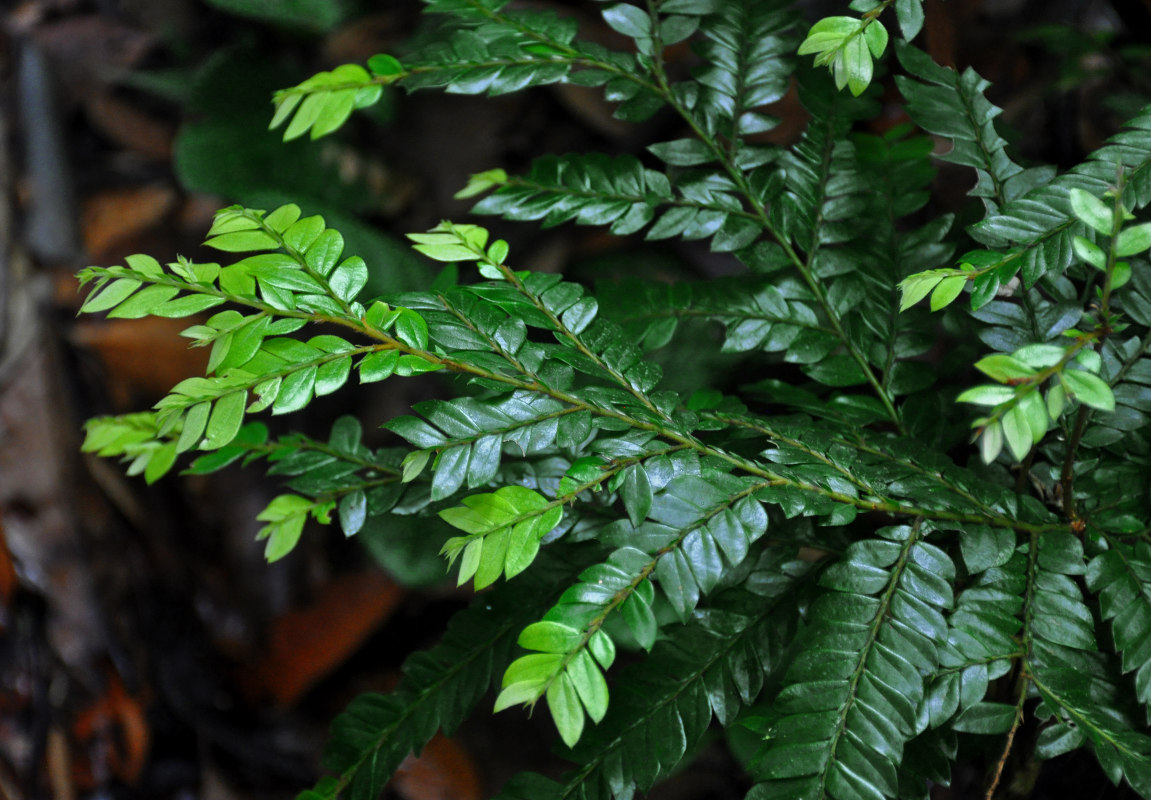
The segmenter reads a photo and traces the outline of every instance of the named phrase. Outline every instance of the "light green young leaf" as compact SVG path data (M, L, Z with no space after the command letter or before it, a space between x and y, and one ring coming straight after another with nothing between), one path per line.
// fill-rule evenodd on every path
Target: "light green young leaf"
M178 454L176 444L169 442L153 450L143 471L143 475L147 484L152 485L171 470L174 465Z
M282 235L287 230L298 221L302 212L299 206L295 204L286 204L276 209L265 217L266 225Z
M546 697L549 710L562 739L568 747L574 747L581 737L584 725L584 710L579 699L578 693L567 674L563 673L547 688Z
M525 680L505 685L498 696L494 705L493 712L496 713L516 705L533 704L537 701L543 692L546 681L546 677L538 681Z
M609 691L603 675L590 654L585 650L579 650L568 665L566 673L574 686L588 716L595 724L601 722L606 714L609 702Z
M1079 401L1093 408L1103 411L1115 411L1115 397L1109 385L1096 375L1086 371L1069 369L1061 373L1060 377L1069 392Z
M1062 414L1066 405L1066 393L1061 383L1054 383L1047 392L1045 399L1048 416L1053 420L1057 420Z
M1026 456L1032 445L1032 433L1027 419L1019 405L1011 407L1003 416L1001 422L1004 437L1013 457L1018 461L1022 461Z
M581 634L579 630L557 622L549 621L540 621L527 626L518 637L517 644L526 649L549 653L567 653L572 651L580 644Z
M484 548L484 538L473 538L463 547L457 582L457 586L461 586L474 576L479 568Z
M797 55L804 55L838 49L848 37L858 32L862 21L853 17L841 16L822 18L812 26L807 36L797 50Z
M507 242L503 239L499 239L492 243L487 252L488 259L497 264L503 264L508 256L510 248Z
M967 281L967 277L963 275L952 275L941 280L932 293L930 301L930 307L933 312L946 307L960 295Z
M128 255L125 259L125 263L134 270L150 277L160 277L164 274L164 270L156 259L150 256L143 254Z
M474 574L474 587L478 591L494 583L503 572L505 564L510 531L507 527L484 536L483 547L479 565Z
M1037 389L1025 393L1021 398L1017 407L1021 416L1026 419L1027 424L1030 429L1033 444L1038 444L1046 434L1049 426L1049 420L1046 403Z
M1069 193L1071 208L1076 217L1082 222L1092 228L1097 232L1104 235L1111 235L1114 221L1112 209L1095 196L1079 188L1072 188Z
M262 230L246 230L232 233L227 233L209 238L204 244L209 247L226 252L247 252L267 250L273 250L279 247L279 244L273 236Z
M402 483L409 483L421 474L435 451L428 449L409 452L404 458L401 464L402 470Z
M330 92L326 94L316 119L311 128L309 135L312 140L318 139L339 129L347 120L356 106L357 90L352 88Z
M864 37L857 37L849 39L833 63L833 70L837 88L841 89L846 85L854 96L860 96L870 84L873 73L873 64L870 52Z
M119 278L111 282L87 298L80 309L82 313L94 313L111 309L124 301L143 285L141 281L131 278Z
M185 415L180 437L177 442L177 451L183 453L199 445L204 433L212 406L211 402L205 401L192 406Z
M1151 222L1125 228L1120 231L1115 241L1115 254L1119 257L1126 257L1139 254L1151 248Z
M455 199L468 199L505 184L509 177L504 169L493 169L471 175L466 186L454 195Z
M980 454L984 463L989 464L997 458L1002 449L1004 438L1003 428L999 422L995 421L986 425L980 437Z
M957 397L957 401L987 406L995 406L1012 400L1015 396L1015 390L1009 386L993 385L980 385L966 390Z
M899 284L902 294L900 306L900 312L904 311L916 304L930 293L946 276L949 270L930 270L930 271L914 274L902 280Z
M1007 383L1014 380L1025 380L1035 376L1036 371L1015 357L1004 354L996 354L982 358L974 366L989 377L1001 383Z
M108 318L137 319L152 315L178 294L179 289L175 287L154 284L145 287L108 312Z
M447 262L475 261L482 258L482 254L474 252L470 249L456 242L439 244L417 244L412 248L436 261Z
M1095 349L1085 348L1078 352L1075 358L1075 362L1082 366L1087 371L1095 374L1099 373L1102 366L1102 359L1100 355Z
M1067 353L1063 348L1056 345L1042 344L1032 344L1020 348L1013 354L1013 358L1029 367L1037 370L1052 367L1059 363Z
M295 547L302 533L308 514L315 506L315 502L307 498L293 494L286 494L275 497L257 516L257 520L269 523L258 532L257 540L267 539L265 557L269 562L273 562L285 556Z
M1120 288L1128 283L1132 276L1132 270L1130 264L1125 261L1117 261L1114 266L1111 279L1111 286L1112 290Z
M247 391L241 390L225 395L215 402L211 415L207 422L206 429L206 438L201 447L206 450L217 449L231 442L238 432L242 423L247 403Z
M1107 254L1098 246L1081 236L1075 236L1072 240L1072 247L1073 251L1077 257L1100 270L1106 270Z
M214 221L207 234L209 238L220 234L246 230L252 230L258 228L260 224L255 214L249 213L240 206L231 206L217 212L214 216Z
M880 21L876 18L871 21L864 29L864 36L872 57L877 59L882 56L886 48L889 38L888 33Z

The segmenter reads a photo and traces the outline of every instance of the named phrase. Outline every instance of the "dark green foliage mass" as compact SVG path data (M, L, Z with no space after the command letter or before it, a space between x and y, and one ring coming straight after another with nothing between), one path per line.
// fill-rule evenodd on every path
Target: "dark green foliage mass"
M437 647L410 657L395 693L360 697L334 722L323 780L301 798L375 798L403 758L441 730L451 733L494 690L496 710L545 703L572 769L558 779L522 774L502 791L506 798L632 798L678 768L712 728L751 730L760 745L746 762L752 798L926 798L930 783L947 783L961 743L982 737L995 754L1025 747L1039 760L1086 748L1109 778L1151 798L1151 515L1147 477L1151 472L1151 221L1151 107L1073 170L1022 166L1012 158L979 74L942 68L911 43L924 21L919 0L852 3L861 16L827 17L804 34L795 8L773 0L676 0L602 4L604 22L631 44L621 52L578 40L574 21L500 0L427 0L427 11L449 17L444 35L402 62L388 54L323 73L276 95L273 124L289 138L327 135L390 86L492 96L560 82L601 89L623 121L665 114L681 132L636 155L541 154L522 175L484 164L459 196L478 198L473 212L547 227L573 222L639 240L695 240L732 265L725 278L663 285L623 274L590 288L519 262L512 247L475 223L446 223L410 237L414 251L451 267L426 291L366 298L367 267L322 220L290 204L268 211L233 206L219 213L206 241L227 263L160 262L144 255L81 273L92 289L83 311L198 318L183 335L212 351L207 376L181 382L149 412L91 421L85 449L125 460L152 482L189 453L193 473L262 460L289 485L260 515L270 560L287 554L313 518L354 535L387 515L423 521L459 581L487 591L452 621ZM356 420L337 420L327 442L295 434L272 439L254 414L289 414L346 385L429 374L457 376L455 396L416 403L410 415L363 421L395 433L395 448L367 448ZM736 366L721 386L675 392L662 372L689 348L725 354ZM971 169L971 225L930 211L934 159ZM775 120L764 109L794 87L811 120L794 146L767 144ZM866 124L879 113L874 64L885 59L911 122L878 135ZM664 65L665 48L687 41L695 56L690 74ZM635 651L626 668L615 666L617 648Z

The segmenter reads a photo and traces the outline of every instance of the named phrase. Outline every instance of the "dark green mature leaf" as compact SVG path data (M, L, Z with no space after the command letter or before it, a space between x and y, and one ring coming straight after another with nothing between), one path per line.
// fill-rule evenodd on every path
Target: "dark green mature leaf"
M1134 681L1137 699L1146 706L1151 705L1151 587L1151 551L1143 541L1134 546L1113 539L1109 543L1109 549L1093 558L1088 566L1087 575L1088 588L1099 596L1099 608L1103 619L1110 621L1116 649L1122 657L1123 672L1134 672Z
M493 193L479 202L473 210L482 214L497 214L511 220L542 220L545 225L550 226L573 220L579 225L610 225L613 233L626 234L638 231L654 218L656 208L672 199L671 187L666 175L643 167L637 159L628 155L612 159L599 153L583 156L546 156L536 160L526 176L509 179Z
M719 3L718 12L703 19L700 29L705 39L696 46L705 63L692 75L703 89L691 110L709 132L723 132L733 138L765 132L777 124L776 120L756 110L781 98L789 87L794 62L791 56L798 42L796 20L793 11L786 2L754 0L737 0Z
M989 211L997 210L1002 203L1012 200L1035 185L1024 169L1010 159L1005 152L1007 142L996 132L994 120L1002 111L986 99L984 93L990 84L969 67L962 73L937 65L923 52L908 44L896 41L896 53L900 62L911 75L896 77L897 84L908 102L907 111L915 122L930 133L944 137L952 143L951 151L938 157L945 161L976 170L977 184L968 194L982 198ZM1042 174L1048 181L1052 176L1049 170Z
M820 585L828 589L813 610L811 627L803 634L798 655L789 668L765 732L767 738L756 769L766 780L752 796L770 797L775 790L838 798L895 797L904 744L920 731L918 707L924 698L924 679L939 667L939 648L946 643L947 627L942 612L954 603L949 583L955 569L945 552L925 542L919 529L903 527L880 530L881 538L858 541L820 577Z

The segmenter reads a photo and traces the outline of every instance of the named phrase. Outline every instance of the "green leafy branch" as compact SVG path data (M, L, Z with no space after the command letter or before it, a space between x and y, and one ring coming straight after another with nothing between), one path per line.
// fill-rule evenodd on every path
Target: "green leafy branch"
M739 149L740 158L729 158L726 145L709 132L709 126L698 118L697 109L682 101L663 74L658 47L653 47L655 54L650 66L656 82L655 88L644 85L679 113L692 130L696 138L654 146L653 151L675 164L718 161L735 191L752 204L752 211L760 226L780 242L788 259L798 268L815 295L821 307L831 320L832 327L866 382L872 385L888 409L888 416L898 424L898 416L886 391L875 376L865 358L853 341L846 335L835 312L828 304L825 294L813 277L810 268L792 248L786 238L780 236L766 209L767 198L764 193L773 191L771 183L759 184L760 179L749 180L745 170L754 165L741 160L746 148ZM692 213L678 216L667 215L668 224L675 225L663 236L686 231L693 220L700 231L727 230L725 242L730 240L730 246L737 247L748 242L748 234L754 237L756 228L738 224L740 217L732 215L730 211L707 215L707 222L692 209L683 209ZM494 8L482 7L477 3L467 2L466 7L472 12L494 23L513 25L498 10L499 4ZM628 34L642 37L649 34L658 42L660 34L657 28L636 21ZM622 6L632 11L619 10L620 14L637 19L640 12L631 6ZM553 41L548 45L560 48L569 47L564 41ZM618 76L625 81L637 80L636 73ZM548 35L535 30L532 35L543 41ZM628 209L617 202L618 213L622 214Z
M837 88L842 90L846 86L855 97L861 95L871 83L873 72L873 60L882 57L888 42L888 33L878 18L879 13L894 0L886 0L859 19L843 16L827 17L815 23L797 51L799 55L815 54L815 66L826 66L831 70Z
M749 544L766 530L766 515L750 499L764 484L750 483L729 496L714 485L696 478L692 485L707 492L686 502L684 486L669 490L654 506L654 517L667 523L665 542L650 553L631 545L619 548L604 562L580 574L580 583L566 592L542 621L525 629L519 640L520 647L538 652L519 658L506 670L496 711L521 703L533 704L544 695L562 739L572 747L582 736L585 715L598 724L608 709L608 691L601 672L614 662L615 645L602 629L607 617L617 608L639 644L649 651L657 639L658 625L651 608L655 592L650 580L654 576L683 619L693 610L701 594L715 588L722 574L721 552L736 565L747 555ZM684 555L684 549L699 550L711 550L705 567Z
M381 98L384 86L394 82L400 75L398 62L391 63L378 58L370 66L371 72L356 64L345 64L327 72L319 72L291 89L278 91L273 99L275 111L268 127L271 131L291 118L283 134L284 141L292 140L306 133L314 140L337 130L344 124L353 111L374 105Z
M653 407L646 394L652 385L632 368L614 367L579 338L595 301L582 302L566 289L563 304L549 306L548 292L531 290L532 276L511 271L503 264L506 246L497 242L487 245L486 234L475 228L420 235L436 237L423 244L442 258L475 260L506 284L509 276L529 293L530 307L539 317L538 324L561 332L583 359L595 373L607 370L610 380L629 386L627 406L588 401L584 396L542 384L538 378L504 375L469 362L461 353L451 357L427 350L430 335L425 321L413 310L377 302L357 316L337 315L338 307L321 314L300 310L301 301L317 303L319 281L282 276L298 269L302 276L339 275L342 267L335 267L340 251L333 236L323 235L314 218L292 221L297 212L282 212L267 224L258 212L239 213L229 209L222 232L217 228L215 242L229 248L287 246L291 261L276 262L275 270L249 258L219 270L220 287L208 282L193 283L167 272L144 272L115 268L88 272L86 276L100 280L94 296L96 309L102 307L114 282L127 279L141 285L148 280L248 305L259 312L251 323L257 347L237 335L236 319L230 315L216 327L208 325L194 329L196 341L213 341L213 348L223 341L252 353L251 359L241 358L218 379L198 379L194 387L201 394L173 394L165 424L174 431L179 423L184 447L193 446L199 433L184 435L183 425L195 430L203 420L205 430L213 419L212 410L226 397L213 429L221 432L210 441L213 447L224 447L251 407L242 402L249 386L257 398L255 407L290 410L313 395L320 365L312 347L300 369L287 367L293 357L304 357L305 343L281 337L265 342L261 335L272 328L258 328L269 316L336 322L383 343L375 345L320 355L322 363L340 363L341 374L351 364L353 354L364 355L358 366L362 380L379 380L391 374L417 374L428 369L446 368L554 399L568 406L625 424L629 428L652 431L669 441L720 457L738 468L782 486L867 510L887 510L893 513L915 515L924 512L943 519L950 513L869 500L806 480L797 480L702 444L682 432L680 422L669 427L666 415L678 413L671 407ZM170 442L149 474L156 478L173 463L177 445ZM348 299L335 294L354 315L359 309ZM145 451L137 436L136 459ZM345 269L356 269L357 262L352 260ZM149 462L145 461L135 469L146 470ZM469 245L462 244L470 236L476 240ZM291 390L282 401L285 385ZM150 447L147 452L160 452L160 448ZM330 287L329 299L338 289ZM226 355L217 357L225 365ZM249 367L254 372L239 374ZM103 445L101 452L113 452Z
M986 464L998 457L1005 441L1016 460L1022 460L1042 439L1053 422L1063 415L1068 396L1097 410L1112 411L1116 406L1111 387L1097 375L1102 362L1097 352L1089 348L1099 340L1097 333L1078 334L1074 344L1066 348L1045 344L1030 345L1011 355L995 354L977 361L974 367L1000 383L972 387L959 395L957 401L992 407L988 416L976 419L972 424L980 438L981 456ZM1049 380L1053 381L1044 397L1040 397L1040 387ZM1068 368L1072 362L1077 362L1081 369Z
M557 783L526 775L512 781L500 798L528 796L535 800L564 800L575 797L604 797L619 794L631 787L644 791L670 772L706 733L713 716L724 726L733 723L740 712L759 695L773 669L783 660L784 646L793 637L795 617L790 613L798 590L811 576L810 564L794 560L794 552L784 546L765 550L755 567L754 594L736 588L718 593L708 608L697 611L686 625L673 627L654 647L641 668L627 666L616 679L612 704L600 726L585 733L570 756L579 766ZM666 734L653 741L653 730Z
M416 250L438 261L475 261L481 275L486 278L506 281L529 301L555 332L598 371L634 397L636 402L657 418L671 423L670 415L651 401L647 394L661 378L660 368L622 351L611 359L592 350L580 335L589 328L598 311L598 304L593 297L583 297L583 289L574 283L551 286L541 292L534 291L528 280L529 273L516 273L504 263L509 249L505 241L498 240L485 250L488 235L486 230L477 226L461 226L446 221L426 234L410 234Z
M1082 189L1072 188L1069 193L1070 208L1077 219L1095 233L1110 237L1111 247L1106 251L1080 235L1071 240L1076 256L1103 274L1103 285L1099 292L1099 319L1094 330L1084 333L1070 329L1065 335L1075 337L1075 343L1066 348L1048 344L1029 345L1011 355L997 354L984 358L974 366L1001 384L976 386L960 394L958 401L993 407L990 414L973 422L981 439L981 455L986 464L998 457L1005 441L1016 460L1022 460L1044 437L1052 421L1061 418L1068 395L1084 404L1070 441L1066 463L1070 465L1086 419L1086 407L1113 412L1116 403L1111 387L1097 375L1102 363L1098 352L1089 348L1104 343L1116 325L1111 316L1111 292L1130 281L1131 265L1119 259L1151 250L1151 223L1122 226L1134 216L1121 204L1122 185L1112 192L1113 208ZM931 310L941 310L958 297L967 281L974 278L980 296L972 295L973 309L988 302L987 289L997 289L1000 281L980 283L979 278L990 273L999 274L1008 261L986 250L967 254L958 269L937 269L913 275L901 281L903 311L931 293ZM1057 380L1042 399L1036 388L1053 377ZM1078 360L1083 370L1064 369L1073 360ZM977 270L972 261L981 261L985 266Z
M517 486L506 486L492 493L471 495L463 499L463 505L439 511L440 518L469 535L450 539L444 545L441 552L447 557L450 565L460 556L461 560L458 581L459 586L474 577L477 591L489 585L503 574L509 580L529 566L538 552L541 539L560 523L563 513L563 500L550 501L533 490Z

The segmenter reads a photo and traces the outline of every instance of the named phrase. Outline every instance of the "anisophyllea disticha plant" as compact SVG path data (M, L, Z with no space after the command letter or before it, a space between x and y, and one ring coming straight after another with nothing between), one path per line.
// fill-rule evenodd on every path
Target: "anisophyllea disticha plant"
M572 770L558 779L519 775L501 798L630 798L676 770L711 728L751 730L759 747L746 761L751 798L917 799L948 779L961 741L986 741L992 785L1014 747L1040 760L1088 749L1107 777L1151 798L1151 557L1148 479L1151 462L1151 222L1151 108L1069 172L1017 164L1005 145L982 77L941 67L913 44L924 19L919 0L862 0L809 28L783 0L660 0L602 3L603 20L631 43L620 51L578 40L573 20L497 0L428 0L427 11L447 16L444 35L416 53L339 67L277 94L272 124L288 137L327 135L390 86L492 96L560 82L601 90L624 121L661 117L675 134L634 155L541 154L524 175L483 164L459 196L477 199L473 213L550 226L570 222L645 241L698 240L739 270L716 280L662 284L623 274L594 288L534 270L472 218L410 235L413 248L446 268L426 292L364 297L368 268L321 219L295 207L222 209L206 238L222 263L160 262L143 254L80 274L91 290L82 310L117 317L196 317L183 336L211 350L207 375L180 383L150 411L89 422L85 450L120 458L152 482L182 462L199 474L236 462L267 462L289 485L260 515L269 560L289 553L312 518L354 536L372 517L420 517L457 581L481 592L430 651L410 656L396 692L361 696L334 723L322 781L300 798L376 797L400 761L441 729L450 733L493 691L495 711L546 706ZM291 413L351 382L399 381L433 371L450 394L393 419L337 420L327 442L300 435L271 438L259 417ZM728 355L737 366L714 386L677 392L658 364L677 363L685 345ZM929 211L935 162L970 169L971 224ZM794 147L766 143L776 120L763 110L794 85L811 121ZM911 122L882 135L864 132L878 111L877 71L889 74ZM374 451L361 442L361 424L386 426L401 445ZM664 62L667 47L687 41L694 55L690 70ZM637 653L625 669L613 666L620 648Z

